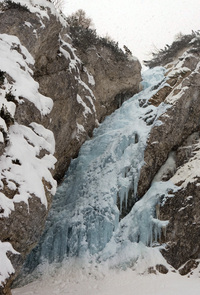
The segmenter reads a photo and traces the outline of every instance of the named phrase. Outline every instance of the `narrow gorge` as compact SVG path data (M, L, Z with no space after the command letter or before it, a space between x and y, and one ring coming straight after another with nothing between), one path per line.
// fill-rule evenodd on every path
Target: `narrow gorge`
M96 270L102 267L121 269L131 269L140 273L163 273L176 272L183 276L199 272L200 246L200 204L199 193L200 99L200 33L196 32L181 38L146 63L149 69L141 73L141 65L137 58L119 48L116 43L97 36L95 30L79 28L78 35L74 35L64 15L56 10L52 1L40 0L24 0L2 1L0 3L0 97L0 282L0 294L11 294L11 288L19 287L41 276L45 268L60 268L78 259L84 268Z

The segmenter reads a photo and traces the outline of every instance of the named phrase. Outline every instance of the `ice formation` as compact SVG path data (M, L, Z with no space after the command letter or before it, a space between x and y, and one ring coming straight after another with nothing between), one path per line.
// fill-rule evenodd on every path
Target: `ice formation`
M82 257L89 254L101 261L109 259L111 264L126 263L127 258L123 257L122 261L112 261L113 257L121 258L120 253L128 253L132 256L132 260L137 260L139 248L146 252L145 247L156 243L162 228L166 226L166 221L161 221L156 217L155 207L167 193L168 188L174 184L155 183L152 187L140 201L137 200L137 187L140 170L143 163L144 150L149 133L154 124L158 124L158 120L154 123L156 118L165 111L168 106L163 103L157 108L152 105L148 104L148 99L160 89L165 83L165 69L161 67L146 71L143 75L143 91L133 97L127 101L95 130L93 138L87 141L82 147L77 158L72 161L62 185L58 189L47 222L45 232L38 247L29 257L26 264L31 270L44 260L51 262L60 262L67 257ZM129 202L135 204L129 214L120 221L120 215Z

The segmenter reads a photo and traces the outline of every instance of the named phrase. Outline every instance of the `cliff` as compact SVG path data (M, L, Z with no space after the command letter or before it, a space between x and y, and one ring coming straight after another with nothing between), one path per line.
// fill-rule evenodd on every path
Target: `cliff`
M190 273L192 274L192 270L198 266L200 253L199 242L199 225L200 221L199 208L199 141L200 123L199 119L200 107L199 100L200 102L200 62L199 47L200 41L198 32L183 37L164 52L160 54L149 64L153 66L159 61L165 66L166 72L167 84L158 91L148 102L158 107L163 102L167 106L167 110L155 121L147 142L147 146L144 153L144 159L145 163L141 169L139 182L138 192L139 198L147 191L152 182L160 180L166 182L168 181L176 185L177 190L171 190L171 196L161 198L158 208L158 215L161 220L168 220L168 224L162 237L162 241L167 246L161 252L171 266L179 270L180 274L184 275Z
M76 156L82 143L91 136L94 128L109 114L117 108L126 97L138 91L141 78L140 71L141 67L138 61L125 57L118 61L115 52L102 44L90 46L83 53L81 48L74 49L65 18L55 10L54 6L51 2L42 0L25 1L0 1L0 25L1 29L0 42L0 93L1 97L0 106L0 163L0 190L0 252L3 263L0 264L0 294L9 294L9 287L13 278L18 272L27 254L36 244L43 230L46 217L56 190L56 180L61 181L71 159Z

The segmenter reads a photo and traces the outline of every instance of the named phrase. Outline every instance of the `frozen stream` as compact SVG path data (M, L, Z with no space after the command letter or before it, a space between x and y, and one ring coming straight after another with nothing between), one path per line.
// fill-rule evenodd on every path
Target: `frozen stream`
M143 75L143 86L144 90L127 101L101 124L94 132L94 137L86 142L82 147L78 157L72 161L63 183L58 189L47 221L45 232L38 246L29 256L25 268L30 272L38 265L45 261L49 263L61 262L68 257L94 257L98 262L109 261L110 266L119 265L126 265L138 260L139 252L144 258L149 248L152 254L156 249L148 247L157 242L162 227L166 226L167 222L158 220L155 213L155 205L159 202L161 194L166 194L170 183L155 183L141 200L137 201L137 185L141 167L143 163L143 157L147 139L152 126L159 123L158 117L166 110L167 106L162 103L158 108L148 104L148 99L165 84L165 69L161 67L146 71ZM161 260L161 254L157 254Z

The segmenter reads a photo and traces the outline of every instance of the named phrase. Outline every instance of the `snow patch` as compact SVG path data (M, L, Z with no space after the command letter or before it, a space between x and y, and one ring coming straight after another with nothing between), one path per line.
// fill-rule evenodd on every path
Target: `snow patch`
M34 65L34 59L24 46L22 46L18 38L14 36L4 34L0 34L0 67L1 71L7 72L8 74L13 80L11 93L14 95L16 100L21 103L23 102L23 98L25 98L34 104L36 108L40 111L42 115L46 115L51 111L53 106L53 102L51 98L45 96L39 93L39 84L34 80L32 76L33 72L30 66ZM14 104L11 101L6 103L7 108L15 108ZM14 109L10 111L13 116L14 114Z
M77 99L78 103L82 105L84 108L84 112L83 113L84 117L88 117L87 116L89 113L92 114L92 111L91 110L82 99L80 96L80 95L77 94Z
M163 177L167 176L170 172L170 174L174 174L174 173L176 169L176 153L174 152L170 152L168 158L164 164L159 170L157 174L155 176L152 182L162 181Z
M10 252L14 254L19 254L18 252L13 249L12 245L8 242L4 242L0 241L0 255L1 259L0 268L0 286L2 286L6 279L8 279L11 274L15 272L15 271L12 265L10 260L7 256L7 253Z
M29 22L25 21L24 24L30 28L32 27L32 24Z
M51 132L40 125L35 123L31 124L39 134L37 134L30 128L16 123L9 128L9 139L10 143L3 154L0 159L0 172L1 188L3 189L4 186L2 180L6 179L10 188L17 188L12 184L15 183L19 185L13 199L7 197L1 193L1 197L0 206L4 209L0 216L8 217L12 210L14 210L14 203L23 201L28 204L28 199L34 195L40 199L42 204L44 204L47 208L47 201L44 187L43 180L47 181L50 185L50 192L55 195L56 186L56 182L53 178L49 169L53 168L56 161L52 154L47 154L40 158L40 152L43 148L50 152L53 152L55 147L53 139L53 134L50 135Z
M173 90L170 94L169 94L165 100L166 103L169 104L173 105L176 104L176 103L184 94L187 90L188 88L187 86L183 87L182 86L182 82L180 85L175 88L177 89L175 90L180 89L180 90L176 95Z
M58 11L57 10L53 3L47 0L12 0L12 2L19 3L23 6L27 7L30 12L36 14L41 20L44 18L50 19L49 18L49 10L52 15L56 16L57 20L59 20L61 24L65 27L67 26L67 23L63 15ZM2 3L5 0L1 0Z
M197 181L200 176L200 139L196 145L196 151L192 152L194 153L194 156L192 156L187 163L186 163L177 170L175 174L171 179L171 181L175 184L176 184L180 183L182 188L183 187L186 188L189 183L193 183Z

